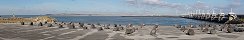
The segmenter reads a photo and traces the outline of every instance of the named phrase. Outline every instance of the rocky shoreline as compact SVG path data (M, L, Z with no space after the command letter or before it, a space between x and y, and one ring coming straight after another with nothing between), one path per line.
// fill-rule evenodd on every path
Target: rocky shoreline
M67 23L61 22L58 22L54 23L13 23L8 23L0 24L0 40L244 40L244 32L234 32L228 33L225 31L219 31L219 29L216 29L216 31L210 31L212 29L215 29L210 27L208 29L209 31L203 32L202 31L207 29L208 28L201 29L203 27L195 27L190 25L180 26L179 25L173 26L166 26L158 25L158 28L155 28L155 25L136 25L130 24L126 25L112 24L98 24L80 23L73 23L71 22ZM152 30L156 29L155 35L152 35ZM133 27L131 28L135 31L129 30L128 26ZM131 31L133 33L131 33L127 31ZM127 34L127 32L129 33L131 34ZM184 31L182 30L183 28L184 30ZM222 27L217 27L220 28Z

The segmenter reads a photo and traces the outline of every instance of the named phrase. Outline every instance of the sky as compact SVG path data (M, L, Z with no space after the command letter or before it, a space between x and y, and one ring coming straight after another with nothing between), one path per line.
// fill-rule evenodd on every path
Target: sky
M243 4L244 0L1 0L0 3L0 15L10 15L13 13L17 15L36 15L55 14L59 14L63 13L72 14L122 14L147 15L153 14L158 15L176 15L187 14L187 12L195 12L195 10L202 10L202 12L210 12L213 10L215 10L217 14L221 9L224 13L229 13L231 8L233 9L233 13L234 12L237 14L244 14L244 9Z

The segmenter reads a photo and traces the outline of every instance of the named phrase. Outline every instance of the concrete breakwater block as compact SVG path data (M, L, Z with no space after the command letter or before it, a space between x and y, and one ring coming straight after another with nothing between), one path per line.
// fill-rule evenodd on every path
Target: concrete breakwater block
M227 28L227 33L231 33L235 31L234 30L233 28Z
M83 29L88 29L88 27L84 26Z
M156 34L158 30L159 25L157 24L155 25L154 26L151 31L150 34L151 35L156 35Z
M102 26L100 25L102 24L98 23L95 25Z
M106 26L104 29L109 29L111 28Z
M25 25L25 23L24 22L20 22L21 25Z
M209 28L207 27L203 29L202 32L208 32L209 30Z
M211 29L209 34L216 34L218 32L214 29Z
M125 32L125 34L132 34L134 31L134 29L132 28L127 28Z
M187 31L187 28L183 27L179 29L184 32L185 32L186 29Z
M52 27L54 26L50 23L46 25L48 26L46 27Z
M116 27L112 30L115 31L120 31L119 27Z
M74 24L72 23L70 27L73 29L75 29L76 28Z
M84 23L77 23L80 25L78 26L82 28L83 26L84 28Z
M232 25L226 25L225 28L224 28L226 33L230 33L234 32L234 26Z
M120 30L124 30L124 27L121 26L119 29Z
M31 21L29 25L33 25L33 21L32 23Z
M195 33L193 29L189 29L186 34L187 35L194 35Z
M44 24L45 24L49 23L45 21Z
M39 21L38 26L43 26L42 22L40 22Z
M91 29L95 29L97 27L93 24L91 24Z
M58 27L60 28L64 28L62 24L59 24Z
M103 27L98 27L98 31L102 31L103 29Z
M242 27L238 27L240 28L235 28L234 31L237 32L243 32L244 30L244 28Z

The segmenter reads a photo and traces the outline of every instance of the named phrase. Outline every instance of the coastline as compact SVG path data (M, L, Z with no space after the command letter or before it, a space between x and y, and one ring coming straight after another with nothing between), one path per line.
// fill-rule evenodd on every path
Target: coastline
M24 40L38 40L36 39L45 40L239 40L243 39L244 35L243 32L225 33L221 31L217 31L217 33L215 34L210 34L204 33L196 29L194 29L196 33L195 35L188 35L184 34L187 32L183 32L177 28L173 26L159 26L157 34L157 36L153 36L149 34L150 31L153 27L153 25L146 25L145 27L141 28L137 25L134 25L135 28L139 28L138 29L135 33L129 35L125 35L125 30L115 31L113 31L114 27L113 28L113 24L109 27L112 29L105 29L101 31L99 31L96 29L92 29L91 30L90 25L85 24L85 26L89 27L89 29L83 29L79 28L77 23L75 23L76 27L75 29L71 29L68 25L64 25L64 28L58 28L58 25L56 24L52 24L55 26L51 27L47 27L47 24L44 24L44 26L37 26L36 22L34 25L35 26L31 26L26 23L26 25L21 25L18 23L14 23L16 24L0 24L1 27L0 28L1 32L5 32L4 33L0 33L0 39L5 40L23 39ZM102 27L97 25L96 25L96 27ZM121 25L124 27L127 25ZM105 24L100 24L103 25L107 25ZM16 34L18 35L13 35Z

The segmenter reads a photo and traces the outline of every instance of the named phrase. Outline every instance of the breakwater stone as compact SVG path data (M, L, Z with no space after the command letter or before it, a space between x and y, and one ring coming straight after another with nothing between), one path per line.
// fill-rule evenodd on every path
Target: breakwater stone
M134 28L131 24L129 24L126 29L125 34L130 34L134 33L135 29Z
M103 29L110 29L109 25L110 27L110 24L104 26L105 28Z
M30 22L29 26L30 24L32 27L33 23L34 22Z
M59 24L58 27L60 28L64 28L62 24Z
M40 22L39 21L38 26L43 26L42 22Z
M184 31L188 29L184 27L186 26L184 26L179 29L184 32L186 32Z
M46 27L52 27L54 26L50 23L46 25L48 26Z
M216 34L218 32L214 29L211 29L209 34Z
M20 25L25 25L25 23L23 22L19 22L22 24Z
M116 27L112 30L115 31L120 31L119 27Z
M186 34L189 35L194 35L195 33L193 29L189 29Z
M83 29L88 29L88 27L84 26Z
M93 24L91 24L91 28L94 29L97 27Z
M98 31L102 31L103 29L103 27L98 27Z
M244 30L244 28L235 28L234 31L237 32L243 32Z
M233 28L227 28L227 33L231 33L235 31L234 30Z
M209 31L209 27L205 27L202 31L203 32L208 32Z
M132 34L133 33L133 29L126 29L125 35L126 34Z
M73 22L71 25L72 30L73 29L75 29L75 26Z
M84 23L78 23L80 28L84 27Z
M150 32L150 35L156 35L156 33L158 29L157 29L159 26L157 23Z

